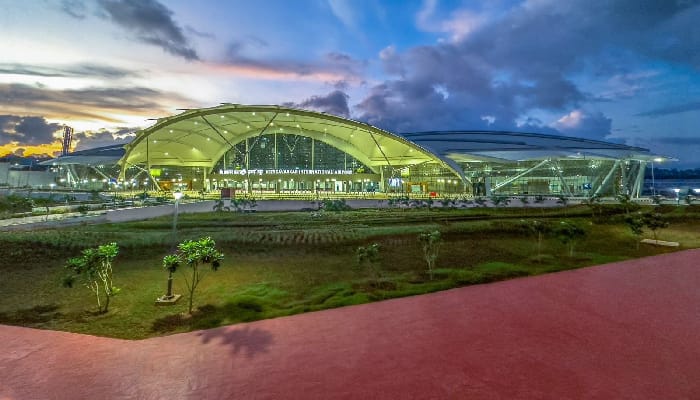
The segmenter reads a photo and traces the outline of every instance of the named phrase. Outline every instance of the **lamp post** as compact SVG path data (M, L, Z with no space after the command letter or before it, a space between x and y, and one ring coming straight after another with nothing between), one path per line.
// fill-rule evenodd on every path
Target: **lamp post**
M674 187L673 192L675 192L677 204L678 206L680 202L679 192L680 194L680 190L679 188L675 188Z
M174 210L173 227L173 234L176 238L177 227L177 223L178 211L179 200L182 198L183 194L184 193L177 191L173 193L173 196L175 200L174 206L175 206Z

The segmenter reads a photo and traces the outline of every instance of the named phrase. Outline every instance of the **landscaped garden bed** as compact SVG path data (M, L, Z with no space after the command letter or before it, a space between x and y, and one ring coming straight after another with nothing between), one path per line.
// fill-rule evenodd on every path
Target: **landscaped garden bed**
M658 230L658 238L681 243L679 249L637 244L641 237L634 234L625 223L625 214L655 211L652 205L631 211L617 208L609 210L579 206L553 209L378 210L327 212L312 216L310 212L245 214L226 212L180 215L176 234L172 229L172 219L167 217L132 223L87 225L26 232L3 232L0 238L0 323L135 339L368 302L581 267L700 246L700 215L693 206L661 209L670 226ZM166 292L167 273L162 268L163 257L173 252L179 242L211 236L225 256L217 272L205 270L191 315L185 300L170 306L155 306L154 301ZM97 313L88 289L77 286L71 290L61 287L66 261L84 249L114 242L119 245L119 253L113 261L114 285L121 289L111 299L108 313ZM440 231L440 243L434 269L429 273L420 233ZM173 292L184 294L187 266L182 264L174 274ZM358 248L378 244L377 258L358 260ZM584 235L562 239L565 223L584 229ZM534 222L546 224L540 242ZM648 231L641 236L652 237Z

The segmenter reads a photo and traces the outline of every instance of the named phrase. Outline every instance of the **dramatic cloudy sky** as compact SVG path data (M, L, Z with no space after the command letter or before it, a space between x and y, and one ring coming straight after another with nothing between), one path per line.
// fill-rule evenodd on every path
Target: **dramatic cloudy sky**
M284 0L245 1L137 0L0 0L0 153L52 153L59 148L58 133L64 123L76 128L79 149L129 140L135 130L153 123L148 119L172 115L180 108L206 107L225 102L257 104L288 104L343 115L394 131L499 129L562 134L643 146L681 160L674 167L700 167L700 0L466 0L462 1Z

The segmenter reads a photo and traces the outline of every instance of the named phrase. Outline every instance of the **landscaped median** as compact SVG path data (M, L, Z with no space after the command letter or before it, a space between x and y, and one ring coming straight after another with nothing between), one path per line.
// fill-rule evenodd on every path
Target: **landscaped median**
M700 246L700 213L692 207L659 209L651 206L633 210L592 208L582 205L564 209L480 208L450 210L400 209L306 212L262 212L254 213L212 212L180 215L175 233L171 216L142 221L4 233L0 239L0 268L4 277L0 282L0 323L135 339L374 301L575 268ZM165 295L168 273L163 268L163 257L172 253L178 243L210 236L224 256L219 269L201 282L192 314L188 313L187 301L167 306L154 306L154 300ZM67 259L78 256L84 249L117 242L120 252L112 262L114 285L121 290L112 297L107 313L97 313L89 289L77 286L71 291L60 286ZM637 247L638 238L624 222L631 212L662 211L662 218L671 225L657 231L658 238L681 243L678 248L644 245ZM440 232L432 272L428 271L428 255L420 234ZM187 293L188 268L183 263L173 275L173 293ZM358 252L358 248L377 248L376 255Z

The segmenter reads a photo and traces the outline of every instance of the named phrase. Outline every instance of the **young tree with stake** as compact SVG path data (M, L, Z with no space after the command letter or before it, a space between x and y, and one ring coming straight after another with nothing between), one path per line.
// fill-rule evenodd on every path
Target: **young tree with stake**
M210 264L212 271L217 271L224 256L221 252L216 249L214 240L210 237L205 237L198 240L186 240L179 244L177 252L174 257L166 256L163 261L163 267L171 273L176 270L181 260L190 268L191 275L189 277L186 271L184 275L189 297L188 302L188 313L192 315L194 293L199 284L207 273L200 268L205 264Z
M430 232L424 232L419 235L419 240L422 245L423 254L426 261L431 281L433 278L433 272L439 252L440 246L442 242L441 233L437 230Z

